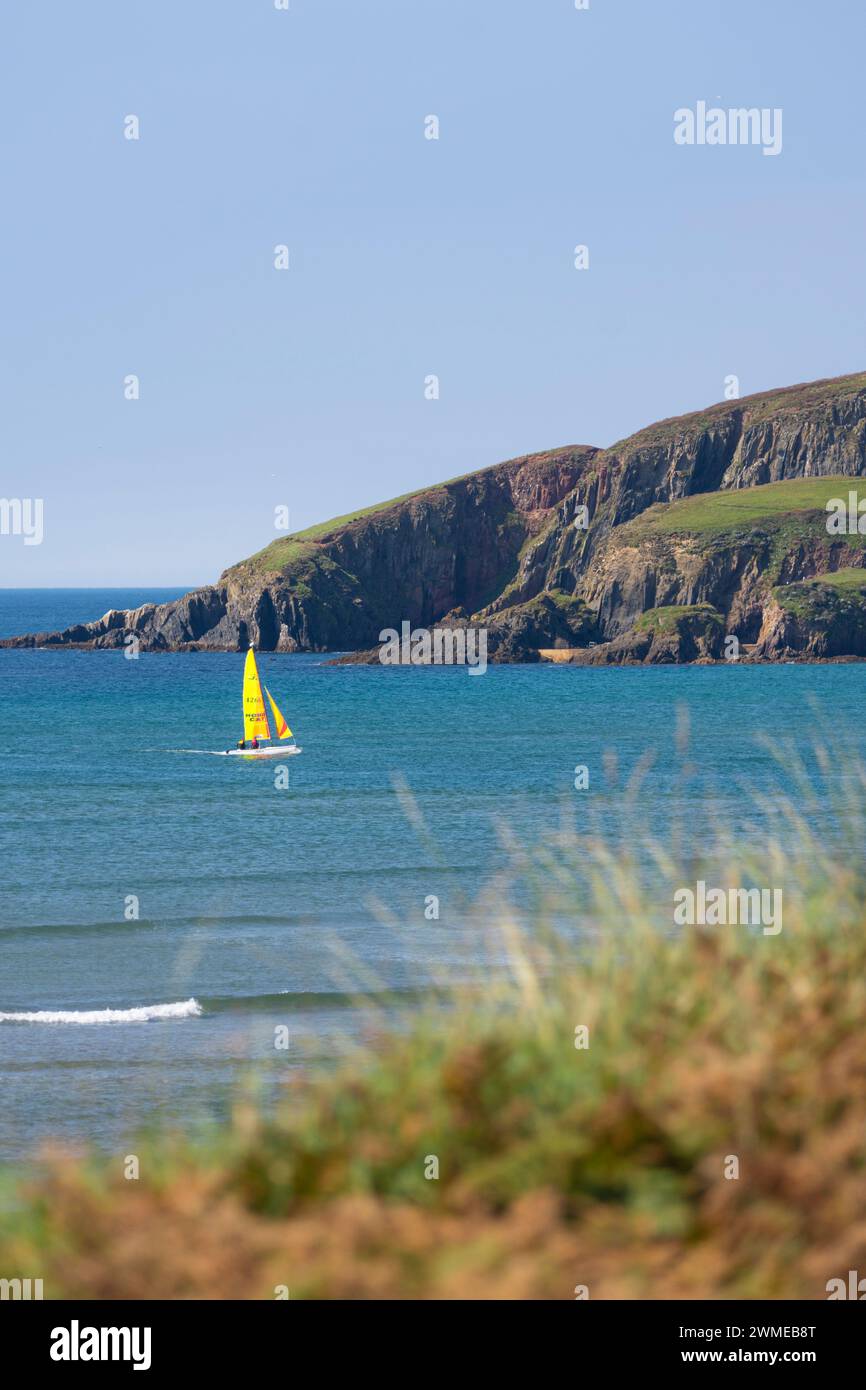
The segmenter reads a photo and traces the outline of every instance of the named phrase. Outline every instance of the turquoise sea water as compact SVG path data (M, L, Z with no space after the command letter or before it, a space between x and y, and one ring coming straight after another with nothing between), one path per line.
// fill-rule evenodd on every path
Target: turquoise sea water
M866 669L861 665L604 669L492 666L482 678L460 669L331 667L322 656L261 655L260 670L297 735L304 755L287 760L289 787L275 787L275 766L175 751L232 747L240 733L240 654L143 655L135 661L113 652L1 651L0 656L0 1082L0 1159L20 1155L50 1135L115 1149L156 1118L178 1123L225 1112L236 1084L251 1068L275 1082L293 1068L328 1060L368 1025L349 1000L356 989L415 991L444 972L483 967L478 920L469 907L508 862L500 822L525 846L544 845L566 812L620 826L624 815L641 832L681 821L697 850L712 818L742 819L749 789L771 791L779 772L758 735L787 739L807 757L815 736L858 750ZM59 627L167 592L0 591L0 634ZM625 774L650 749L657 755L653 770L627 811L603 756L613 750ZM82 1014L170 1006L167 1017L88 1023ZM684 779L674 729L677 708L689 711L691 774ZM408 784L431 833L421 835L398 789ZM577 763L590 767L590 790L577 794L572 786ZM275 1026L289 1028L289 1051L274 1049ZM439 921L424 918L429 895L440 898Z

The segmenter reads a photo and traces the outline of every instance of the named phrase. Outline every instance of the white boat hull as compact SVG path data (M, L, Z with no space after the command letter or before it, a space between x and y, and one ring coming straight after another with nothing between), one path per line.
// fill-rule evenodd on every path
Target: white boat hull
M303 750L295 744L290 747L270 747L255 749L233 749L227 750L221 755L228 756L235 756L249 759L254 758L263 758L284 757L300 754Z

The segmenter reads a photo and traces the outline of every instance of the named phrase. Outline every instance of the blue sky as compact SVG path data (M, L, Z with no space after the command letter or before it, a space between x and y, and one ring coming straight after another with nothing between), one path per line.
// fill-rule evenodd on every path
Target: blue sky
M18 8L5 18L0 99L4 169L0 496L44 498L44 543L0 535L0 585L200 584L274 538L274 507L289 506L293 528L526 452L571 443L608 444L649 422L721 400L729 373L748 392L865 368L863 8L840 0L591 0L588 12L568 0L293 0L287 13L268 0L55 0ZM783 151L774 159L754 147L679 147L673 142L674 110L698 103L783 108ZM273 269L273 247L289 245L290 270ZM589 245L590 270L574 270L573 247ZM124 377L139 375L140 400L124 400ZM140 117L140 140L122 138L127 114ZM440 376L440 399L425 400L424 377ZM424 139L424 118L439 117L440 140Z

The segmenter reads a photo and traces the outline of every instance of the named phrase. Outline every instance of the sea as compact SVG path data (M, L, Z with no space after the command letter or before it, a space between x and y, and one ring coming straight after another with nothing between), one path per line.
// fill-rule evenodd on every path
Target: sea
M543 856L564 825L590 823L613 843L676 831L695 854L718 817L746 833L780 789L787 763L840 783L854 775L852 757L861 746L866 668L860 664L614 668L492 664L481 677L464 669L334 665L327 654L260 654L260 670L304 752L275 764L215 756L240 738L242 654L2 650L0 668L0 1160L20 1160L49 1142L125 1153L140 1132L162 1125L185 1130L224 1119L239 1097L253 1091L269 1105L299 1073L310 1081L373 1033L393 1011L412 1012L444 979L488 977L492 965L487 927L499 913L518 917L532 931L532 895L518 871L523 856ZM174 598L182 590L0 590L0 636L61 628L115 609Z

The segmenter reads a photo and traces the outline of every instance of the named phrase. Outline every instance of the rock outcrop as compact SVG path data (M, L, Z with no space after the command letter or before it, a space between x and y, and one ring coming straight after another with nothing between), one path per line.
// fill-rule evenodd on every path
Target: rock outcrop
M224 650L337 651L374 649L384 628L471 624L487 630L490 660L537 660L539 652L554 649L581 663L714 660L724 656L724 637L735 636L749 659L822 659L866 656L859 576L866 563L866 536L827 532L826 502L866 475L866 374L773 391L654 425L607 449L575 446L519 458L273 542L265 550L225 571L218 581L174 602L121 612L59 632L8 638L0 646L120 647L134 636L144 650ZM840 570L849 576L843 587L832 582Z

